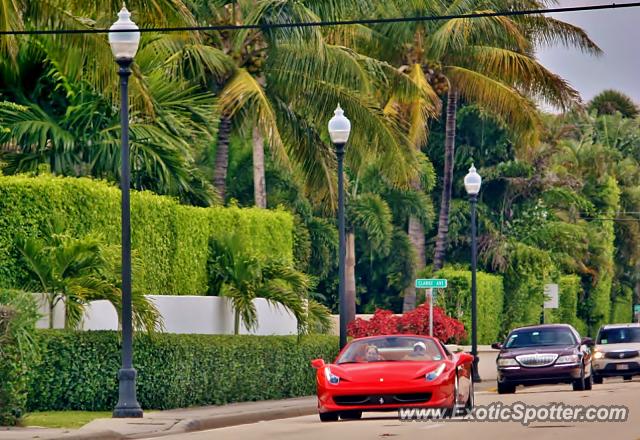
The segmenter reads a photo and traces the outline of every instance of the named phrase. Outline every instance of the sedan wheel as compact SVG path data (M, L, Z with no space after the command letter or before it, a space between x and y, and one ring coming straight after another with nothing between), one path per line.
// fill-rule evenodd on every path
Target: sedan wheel
M596 384L602 384L603 382L603 377L601 376L593 375L593 382Z
M515 393L516 389L516 386L508 383L504 383L498 382L497 384L497 388L498 394L511 394Z
M319 417L322 422L334 422L338 420L339 413L335 412L327 412L323 413L319 413Z

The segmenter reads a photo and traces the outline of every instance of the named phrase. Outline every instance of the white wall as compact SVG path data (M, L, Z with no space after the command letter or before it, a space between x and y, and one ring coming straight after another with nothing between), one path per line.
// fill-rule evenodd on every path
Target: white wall
M147 297L155 304L164 322L164 331L168 333L213 334L233 334L234 316L232 307L229 299L224 297L147 295ZM273 335L288 335L297 334L297 322L294 316L281 306L272 306L265 300L261 298L254 300L258 318L258 327L250 332L241 324L240 334ZM116 310L109 301L94 301L85 310L81 326L82 330L118 330L118 316Z
M47 299L47 295L42 293L35 293L34 295L38 307L38 311L41 316L35 327L45 329L49 328L49 322L50 318L49 309L49 305ZM59 329L64 327L64 316L65 318L64 302L60 301L54 308L53 324L53 328Z
M82 330L118 330L118 315L116 309L109 301L103 300L91 302L85 309L81 325Z

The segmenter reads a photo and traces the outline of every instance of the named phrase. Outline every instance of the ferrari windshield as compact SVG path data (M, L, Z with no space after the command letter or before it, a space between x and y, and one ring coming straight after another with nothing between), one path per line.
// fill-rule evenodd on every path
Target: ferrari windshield
M444 353L437 342L428 338L397 336L384 336L386 337L373 338L353 341L339 358L336 364L351 363L383 362L392 361L436 361L444 359Z
M560 345L575 345L577 341L570 329L563 327L551 327L547 328L537 328L514 330L509 336L505 346L507 348L513 348Z
M621 327L617 328L610 328L601 330L598 336L597 344L609 344L632 343L640 343L640 327Z

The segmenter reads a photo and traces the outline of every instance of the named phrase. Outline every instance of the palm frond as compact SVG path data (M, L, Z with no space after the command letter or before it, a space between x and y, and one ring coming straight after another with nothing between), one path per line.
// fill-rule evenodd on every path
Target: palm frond
M281 137L277 122L277 116L263 88L254 77L252 77L246 69L239 69L223 90L220 97L220 104L226 113L233 115L242 112L248 116L252 122L258 125L277 161L282 165L289 165L285 147Z
M465 98L476 103L492 113L501 117L515 132L520 134L521 138L530 141L536 138L540 129L541 121L535 106L530 100L521 94L515 89L499 81L486 76L472 70L457 66L449 66L445 69L450 80Z
M471 46L466 49L465 56L459 58L459 65L476 71L488 77L497 79L518 89L528 96L539 99L563 109L567 109L580 103L580 94L570 86L567 81L547 69L535 59L527 55L503 48L488 46Z

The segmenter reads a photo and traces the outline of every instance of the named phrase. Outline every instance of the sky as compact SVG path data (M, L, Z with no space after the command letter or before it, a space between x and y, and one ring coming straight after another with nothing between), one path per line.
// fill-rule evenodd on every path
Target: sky
M636 103L640 104L640 7L631 8L554 14L555 18L582 27L604 52L603 56L597 57L582 53L575 49L566 49L562 47L546 48L538 52L539 61L552 71L562 76L576 89L580 92L584 101L588 101L604 89L617 89L629 95ZM559 6L566 7L589 5L633 3L638 0L559 0Z

